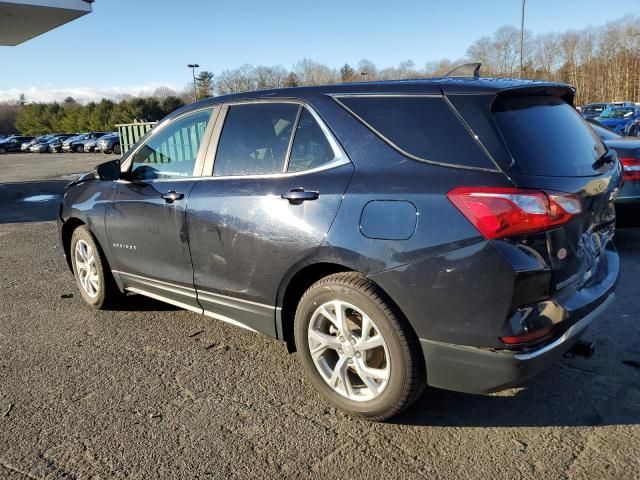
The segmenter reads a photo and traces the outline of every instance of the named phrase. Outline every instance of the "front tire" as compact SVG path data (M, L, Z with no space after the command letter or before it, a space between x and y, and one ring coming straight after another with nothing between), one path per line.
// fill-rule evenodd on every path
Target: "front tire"
M84 150L84 146L82 145L77 145L75 148L75 152L78 153L83 153Z
M103 309L110 304L118 295L118 290L103 254L92 234L86 226L80 226L73 232L70 251L74 276L81 294L86 303L97 309Z
M424 361L416 335L397 309L381 290L364 276L353 271L328 276L312 285L302 297L297 308L294 327L296 347L307 375L323 396L336 406L354 416L376 421L385 420L403 411L418 397L425 385Z

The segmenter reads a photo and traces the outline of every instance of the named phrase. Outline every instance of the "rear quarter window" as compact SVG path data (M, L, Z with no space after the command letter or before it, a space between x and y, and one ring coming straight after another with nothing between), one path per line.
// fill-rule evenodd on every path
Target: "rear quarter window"
M363 95L337 97L338 101L370 127L373 131L398 150L419 160L441 163L456 166L490 169L495 171L496 167L442 96L371 96Z
M576 110L560 98L548 96L499 97L492 108L494 117L517 167L523 174L537 176L590 176L598 174L593 164L606 153L606 148L600 139Z

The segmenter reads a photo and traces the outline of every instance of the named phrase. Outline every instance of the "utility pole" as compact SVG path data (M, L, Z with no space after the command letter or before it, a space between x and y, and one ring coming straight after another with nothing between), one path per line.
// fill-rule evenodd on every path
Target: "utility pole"
M524 28L525 6L525 0L522 0L521 5L521 22L520 55L520 66L519 77L522 78L523 74L524 52Z
M200 68L198 64L188 64L187 66L192 69L193 80L194 96L194 102L198 101L197 100L197 89L195 71L196 68Z

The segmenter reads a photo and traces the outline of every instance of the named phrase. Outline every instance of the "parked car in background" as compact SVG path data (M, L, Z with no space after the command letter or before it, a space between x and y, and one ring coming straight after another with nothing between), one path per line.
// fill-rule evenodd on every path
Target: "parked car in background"
M593 103L582 106L580 109L581 114L588 119L594 118L600 115L609 105L608 103Z
M628 123L626 127L625 126L624 135L627 136L632 136L639 137L640 135L640 119L636 119L632 122Z
M58 153L62 152L63 143L70 138L73 138L77 136L77 134L67 134L63 135L58 135L55 141L50 143L49 144L49 152L52 153Z
M96 145L96 151L107 153L121 154L121 148L120 137L117 132L114 132L101 137L98 141Z
M28 136L14 135L0 141L0 154L12 152L20 152L22 144L29 141L35 137Z
M603 141L607 147L616 151L619 160L623 168L623 179L624 183L615 201L617 205L624 204L640 204L640 139L636 138L624 137L594 120L588 120L589 124Z
M633 107L637 105L634 102L630 101L613 101L615 102L610 102L610 106L619 107Z
M603 125L619 134L623 134L627 126L635 121L635 120L640 119L640 108L634 105L632 106L609 106L598 116L594 118Z
M50 153L50 145L57 142L61 143L61 139L63 140L74 135L70 134L55 134L48 139L44 141L35 144L30 147L29 151L36 153Z
M96 144L99 139L107 133L101 131L102 135L99 137L95 137L89 138L79 141L75 143L77 152L82 152L89 153L95 151Z
M518 385L545 369L575 345L590 323L612 303L620 264L613 242L616 215L611 200L621 185L621 165L572 106L574 90L566 84L536 81L449 77L445 79L374 82L248 92L200 101L169 115L120 159L103 164L69 186L61 203L59 219L61 245L84 301L98 309L119 302L123 291L135 292L286 341L291 351L296 350L308 379L330 402L356 416L380 421L401 412L417 399L425 385L472 393L492 392Z
M36 137L29 141L25 142L21 145L21 151L25 152L29 152L30 147L38 143L44 142L53 137L55 135L49 134L45 135L41 135Z
M69 139L63 143L63 151L67 152L71 152L80 153L85 151L85 142L89 140L93 140L99 138L108 133L109 132L86 132Z

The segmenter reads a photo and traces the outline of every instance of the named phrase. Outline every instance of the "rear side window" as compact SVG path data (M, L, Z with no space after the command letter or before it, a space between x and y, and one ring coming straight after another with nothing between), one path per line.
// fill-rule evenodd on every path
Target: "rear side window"
M506 143L518 167L524 174L538 176L586 176L595 175L594 163L604 155L606 150L601 140L574 108L560 98L548 96L531 96L527 97L503 97L498 99L493 107L493 114Z
M422 160L454 165L492 169L496 168L464 125L441 96L428 97L412 96L364 96L339 97L338 100L388 142L405 153Z
M300 106L293 104L257 103L231 106L226 116L215 157L213 175L220 176L254 175L278 173L282 172L294 125Z
M321 128L307 109L303 109L297 127L292 147L287 172L296 172L316 168L332 161L335 157L333 150Z

